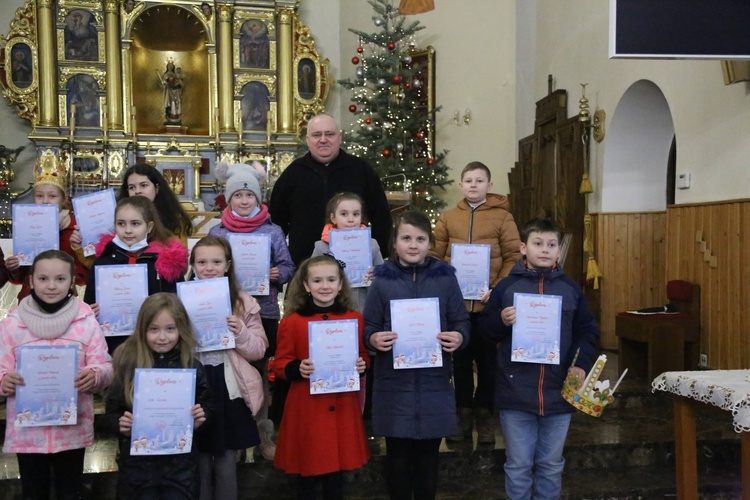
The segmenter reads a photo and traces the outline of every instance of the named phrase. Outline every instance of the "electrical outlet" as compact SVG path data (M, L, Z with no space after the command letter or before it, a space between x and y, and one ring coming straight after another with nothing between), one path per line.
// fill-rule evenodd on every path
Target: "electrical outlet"
M707 367L708 363L708 359L707 354L701 353L700 355L699 362L699 366L703 368Z

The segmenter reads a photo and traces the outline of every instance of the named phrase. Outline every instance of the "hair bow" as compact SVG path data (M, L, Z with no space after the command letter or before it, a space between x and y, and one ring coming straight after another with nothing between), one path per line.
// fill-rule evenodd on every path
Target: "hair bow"
M341 269L345 269L346 265L346 263L344 261L337 259L333 253L329 252L326 252L323 254L329 257L330 257L336 261Z

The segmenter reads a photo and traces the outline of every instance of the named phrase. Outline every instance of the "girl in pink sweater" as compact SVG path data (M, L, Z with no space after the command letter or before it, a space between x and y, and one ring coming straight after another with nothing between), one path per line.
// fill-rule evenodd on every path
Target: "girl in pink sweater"
M230 331L235 336L235 348L231 349L198 353L198 358L204 365L214 398L216 417L209 431L195 437L199 453L199 463L201 478L201 498L211 498L220 499L237 497L236 451L259 445L262 439L268 447L276 448L267 432L260 432L254 418L263 405L264 397L261 374L249 363L263 358L268 342L261 322L259 304L253 297L242 291L234 274L231 246L224 237L206 236L195 244L190 257L191 279L206 279L228 276L233 315L226 317Z
M56 498L79 498L82 480L85 447L93 444L94 434L93 393L102 390L112 382L113 370L103 333L90 307L73 296L74 262L71 256L59 250L48 250L37 255L31 268L31 292L0 324L0 393L8 396L6 428L3 452L17 454L24 498L48 498L52 472L54 476ZM29 427L19 425L15 397L17 386L25 385L23 377L17 372L18 348L29 346L72 346L78 347L78 370L73 382L78 392L77 411L77 424L71 425Z

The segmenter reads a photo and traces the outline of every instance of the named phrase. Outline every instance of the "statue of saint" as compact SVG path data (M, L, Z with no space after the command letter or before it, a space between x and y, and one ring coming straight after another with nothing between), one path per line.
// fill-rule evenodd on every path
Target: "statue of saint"
M160 75L162 88L164 92L165 124L170 125L177 125L181 124L182 112L182 98L183 76L181 68L176 68L174 63L169 61L166 66L166 70Z

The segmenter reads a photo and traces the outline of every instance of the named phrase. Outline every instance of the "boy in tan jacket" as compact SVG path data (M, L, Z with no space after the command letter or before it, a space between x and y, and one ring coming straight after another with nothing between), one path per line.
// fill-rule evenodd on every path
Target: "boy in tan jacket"
M475 417L479 443L495 443L495 425L493 415L493 406L496 347L483 339L477 332L477 318L489 296L492 287L509 274L510 270L521 257L519 232L510 211L507 197L489 192L492 188L490 169L483 162L470 162L463 170L459 186L464 197L455 207L443 213L435 228L435 246L429 255L451 262L451 244L490 244L490 287L481 300L465 300L466 306L471 318L470 344L468 348L455 352L453 362L455 391L459 422L458 433L448 439L454 441L460 441L471 436L473 425L473 417ZM474 389L474 361L477 367L477 383Z

